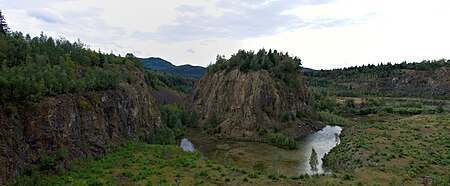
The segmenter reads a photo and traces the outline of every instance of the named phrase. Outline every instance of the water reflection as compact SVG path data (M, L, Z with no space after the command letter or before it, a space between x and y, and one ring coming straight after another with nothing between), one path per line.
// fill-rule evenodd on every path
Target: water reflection
M213 141L207 135L202 135L197 131L188 131L187 135L191 141L185 138L181 142L181 147L187 151L193 152L194 148L194 143L196 148L202 155L220 163L231 163L237 166L252 169L255 162L259 160L264 161L268 171L273 170L284 174L295 175L302 173L314 174L317 173L324 173L327 171L322 168L322 157L334 147L340 143L339 136L342 130L342 128L338 126L327 126L319 131L304 138L297 141L298 147L296 150L285 150L269 144L263 143L251 142L233 141L225 140ZM316 172L311 171L309 161L313 147L316 151L319 162ZM278 159L282 156L281 160ZM228 148L223 148L225 146Z

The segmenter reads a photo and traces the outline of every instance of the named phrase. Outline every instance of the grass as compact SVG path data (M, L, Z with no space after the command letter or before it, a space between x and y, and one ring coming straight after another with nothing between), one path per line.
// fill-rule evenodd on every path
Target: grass
M31 174L23 176L19 179L16 185L216 185L226 183L232 185L284 185L308 183L326 183L330 180L308 179L305 176L288 178L287 176L280 174L266 174L250 170L234 167L228 167L212 162L207 159L203 158L197 153L186 152L176 146L171 146L153 145L135 142L127 142L112 146L110 152L103 156L99 157L93 157L72 161L69 168L56 171L45 172L37 171Z
M348 129L341 138L341 144L332 150L325 158L326 165L338 172L353 175L353 182L369 183L390 184L394 183L410 185L418 185L422 183L423 177L427 176L431 177L434 185L449 185L450 161L450 114L431 114L427 115L416 115L403 117L399 118L393 115L391 120L383 122L372 118L377 117L381 118L384 116L367 116L355 119L361 121ZM346 177L346 180L351 180Z

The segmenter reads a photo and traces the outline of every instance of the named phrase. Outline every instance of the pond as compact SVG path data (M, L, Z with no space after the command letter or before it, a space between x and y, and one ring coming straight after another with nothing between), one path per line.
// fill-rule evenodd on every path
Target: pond
M339 136L342 130L340 126L326 126L321 130L298 140L297 143L297 149L293 150L288 150L277 147L267 143L225 140L216 140L196 130L191 129L187 131L187 138L182 139L180 146L187 152L198 151L202 156L206 156L211 160L224 164L230 164L248 169L252 169L254 164L259 160L263 161L266 169L289 175L325 173L327 172L322 165L322 157L334 147L340 143ZM312 171L310 165L310 158L313 147L317 154L318 161L317 171Z

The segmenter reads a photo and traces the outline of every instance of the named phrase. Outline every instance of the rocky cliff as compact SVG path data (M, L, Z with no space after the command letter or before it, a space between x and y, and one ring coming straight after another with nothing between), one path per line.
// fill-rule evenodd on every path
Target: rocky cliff
M346 96L361 92L365 94L374 94L380 96L424 97L446 99L450 98L450 66L450 59L446 62L428 62L388 65L353 67L345 69L325 70L304 72L308 77L310 86L331 88L331 87L349 92L340 96Z
M188 105L192 112L196 112L200 119L200 126L205 125L210 117L215 116L218 124L215 130L219 137L242 140L263 141L267 141L267 133L278 131L290 136L297 137L308 134L319 129L321 126L313 122L310 118L314 113L308 100L305 83L301 74L299 73L291 77L296 86L289 85L281 80L273 77L268 71L264 70L251 71L245 72L236 69L229 72L226 70L203 76L196 84L190 97Z
M81 94L67 94L43 99L39 103L27 104L6 104L0 108L0 184L15 181L18 175L29 173L32 167L41 169L56 169L67 165L68 160L78 157L83 157L105 153L108 149L108 144L124 140L145 140L161 122L160 114L156 103L150 94L147 86L144 82L142 72L132 72L137 78L136 83L120 83L116 89L112 90L93 92L88 92Z
M369 83L355 84L355 89L362 89L378 91L386 92L390 92L420 95L426 95L436 97L436 96L443 97L450 97L450 67L442 67L435 69L426 71L424 70L408 70L406 69L397 71L393 73L389 76L385 78L380 78L374 83Z

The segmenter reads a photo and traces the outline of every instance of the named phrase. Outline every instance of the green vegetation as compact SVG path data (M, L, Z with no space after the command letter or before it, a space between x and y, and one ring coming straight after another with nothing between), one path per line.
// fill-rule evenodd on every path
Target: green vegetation
M28 35L25 36L19 32L8 33L0 36L0 99L5 102L37 101L46 96L54 96L67 93L76 93L85 91L113 89L125 75L119 70L118 65L125 65L125 68L141 68L139 61L131 54L127 54L126 58L118 57L112 54L105 54L101 52L92 51L79 41L71 43L63 38L55 40L51 37L48 37L42 33L39 37L32 38Z
M175 145L178 140L184 137L185 133L186 127L191 126L195 126L196 120L197 119L195 114L187 111L182 104L164 104L160 106L160 110L163 122L161 127L157 128L155 132L149 136L149 142L153 144L171 145Z
M211 114L206 120L204 124L203 130L207 133L210 134L215 134L220 132L217 129L218 124L219 124L217 116L215 112L212 112Z
M222 184L239 185L364 185L369 184L392 185L449 185L450 155L450 138L448 132L450 128L450 103L444 94L441 100L429 99L432 95L425 93L382 91L366 90L362 88L354 87L352 83L378 83L382 80L391 79L393 74L401 74L405 70L431 71L443 67L450 67L450 60L443 59L436 61L426 61L419 63L383 64L324 71L307 71L309 85L308 90L312 105L318 112L318 119L328 124L336 124L344 127L339 144L323 160L326 167L332 169L333 173L329 175L311 175L304 174L289 176L279 174L280 164L283 159L281 152L267 167L265 161L257 161L253 166L254 171L236 167L232 156L227 154L222 165L203 158L197 153L184 152L181 148L174 146L185 134L185 127L197 126L197 114L188 112L181 104L160 104L160 110L163 122L146 140L153 145L136 142L125 142L110 146L109 152L103 155L84 157L64 164L69 166L65 168L57 162L65 160L70 153L68 149L62 147L56 155L42 155L18 180L17 185L214 185ZM10 31L0 10L0 103L9 103L36 102L47 96L56 96L61 94L114 89L121 82L133 83L137 80L126 69L142 69L142 63L132 54L128 54L124 57L93 51L80 41L72 43L63 38L56 40L43 34L38 37L33 37ZM298 75L301 71L301 60L276 51L262 49L257 52L240 50L228 60L218 55L216 63L207 67L207 73L226 72L237 69L243 72L266 70L274 77L292 87L302 86L304 80ZM145 70L145 80L153 89L168 88L187 96L194 83L194 79L175 75ZM290 150L296 148L296 140L277 131L272 133L262 128L257 130L260 136L268 135L271 143ZM203 130L210 134L217 133L219 121L216 113L211 113L206 120ZM76 100L78 108L88 111L92 106L90 100L81 97ZM317 170L318 161L316 151L312 148L310 166L313 171ZM285 122L297 117L286 114L280 117ZM229 145L225 144L217 149L222 150L230 149ZM98 101L100 99L94 91L91 98ZM267 115L272 115L271 110L266 110Z
M306 70L305 75L315 77L323 77L331 79L337 77L343 78L348 77L359 77L354 80L361 80L368 81L372 80L375 81L379 78L389 77L395 70L417 70L428 71L436 69L443 67L450 67L450 60L441 59L439 60L425 60L421 62L416 62L408 63L405 61L401 63L397 64L386 63L386 64L381 63L377 65L365 65L358 67L357 66L337 69L329 70L307 71Z
M269 142L283 148L290 149L296 149L297 147L297 145L295 139L289 136L287 136L279 132L274 132L276 133L269 133Z
M9 33L9 29L8 25L7 25L4 17L0 9L0 35L7 35Z
M344 130L340 138L341 143L323 158L324 166L332 169L336 178L341 178L340 184L347 185L362 185L374 183L382 185L417 185L421 184L436 185L448 185L449 156L448 145L450 139L445 131L450 130L450 113L450 103L446 100L428 99L428 95L400 92L396 94L386 91L375 92L358 90L340 85L351 77L356 81L375 81L384 73L382 69L412 69L429 70L448 65L448 61L442 60L438 61L408 64L386 65L343 69L328 71L309 72L309 93L312 103L319 112L320 120L326 123L344 126ZM377 77L374 80L367 77L372 75ZM414 96L417 98L401 97L406 95ZM430 181L424 180L425 176Z
M421 183L423 177L427 176L431 177L433 181L433 185L443 185L448 184L449 157L448 144L450 144L450 139L447 132L450 126L450 114L437 114L433 115L426 115L404 116L401 117L377 115L359 118L360 123L352 126L348 130L352 132L341 137L341 144L335 148L325 157L324 162L327 167L331 167L335 171L350 174L358 180L366 180L366 182L402 183L408 185Z
M265 70L271 73L272 76L275 77L292 86L300 86L303 81L297 77L301 70L301 60L296 57L292 57L287 54L289 53L283 53L276 50L267 52L264 48L255 53L254 51L248 51L240 50L235 54L230 57L230 59L226 59L222 56L218 55L215 64L211 64L206 68L206 72L209 74L215 73L221 71L230 71L234 69L239 69L240 71L247 72L251 70L255 71L260 70Z
M183 96L185 97L189 95L193 87L195 82L194 78L176 74L174 74L158 72L154 70L145 69L145 79L148 85L150 85L153 89L158 90L161 88L168 88L173 90L179 93Z
M314 172L318 171L318 167L317 167L319 164L317 154L314 148L312 148L311 156L310 157L310 161L309 163L312 171Z
M339 69L329 70L305 71L304 73L307 78L309 87L313 87L317 91L324 91L329 93L325 95L332 95L340 97L374 96L383 97L424 97L434 99L449 99L448 89L440 92L432 89L427 90L421 88L427 88L441 84L445 88L447 77L445 71L434 71L443 68L450 68L450 60L444 59L439 60L427 61L408 63L404 62L399 64L391 64L391 63L375 65L370 65L358 67L351 67ZM410 86L411 90L402 90L402 86L395 86L397 85ZM433 78L434 85L430 85L428 79Z
M290 184L323 185L336 180L336 178L324 179L316 179L311 178L307 175L302 175L290 177L278 173L265 174L262 170L264 166L257 165L258 171L253 171L232 166L224 166L200 157L198 153L185 152L179 147L167 145L151 145L134 142L129 142L110 146L110 152L103 156L92 157L72 161L70 165L67 169L46 169L45 171L31 172L20 177L16 185L135 185L219 185L225 183L233 185L288 185ZM52 165L52 160L49 159L42 163Z

